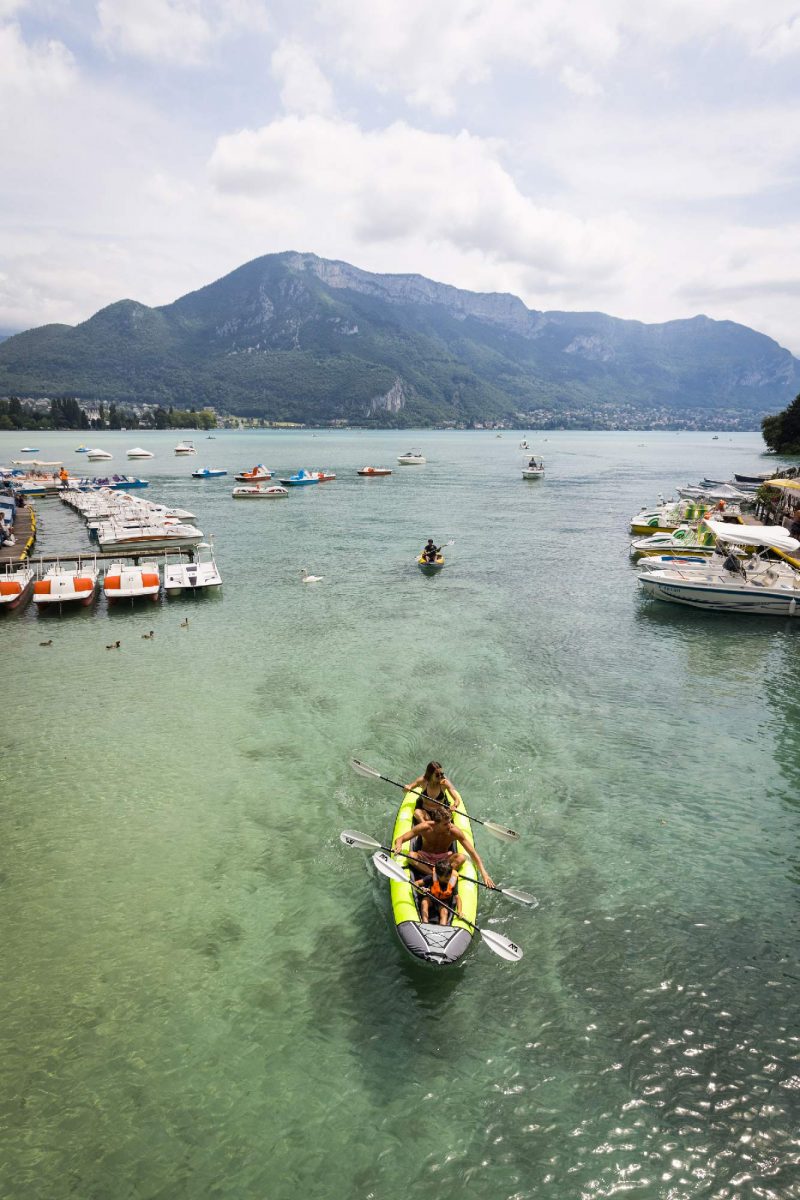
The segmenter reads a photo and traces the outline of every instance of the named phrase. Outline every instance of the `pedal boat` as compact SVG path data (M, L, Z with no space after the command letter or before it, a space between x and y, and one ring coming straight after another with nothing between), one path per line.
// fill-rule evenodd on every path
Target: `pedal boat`
M398 936L405 949L419 961L438 967L448 966L458 962L470 947L474 931L472 925L476 921L478 901L477 870L469 855L459 870L459 895L461 899L463 918L453 916L447 926L421 922L419 907L419 895L411 885L411 872L404 857L395 856L395 862L404 867L407 883L392 880L390 884L393 918ZM412 828L413 815L419 799L420 788L405 793L396 817L392 841ZM471 824L462 804L454 812L454 823L474 843ZM403 848L409 850L409 842Z
M319 483L318 473L310 472L302 469L293 475L280 479L280 483L286 487L297 486L315 485Z
M368 466L358 470L357 475L364 477L377 477L388 476L392 474L392 470L387 468L377 468Z
M191 474L192 478L199 479L214 478L227 475L227 470L216 468L210 468L206 467L193 471Z
M161 585L158 564L152 561L135 564L124 560L110 564L106 572L103 585L103 591L109 603L120 600L131 600L148 597L157 602Z
M31 594L34 578L34 571L32 567L25 565L6 564L6 571L0 575L0 609L5 611L12 610L25 603Z
M92 603L97 592L99 573L96 561L80 563L77 567L66 567L60 564L50 567L43 577L34 583L33 600L36 605L43 607L57 606L61 608L64 604L87 606Z
M251 484L269 480L273 477L271 473L264 464L260 464L248 471L244 471L235 475L235 480L240 483Z

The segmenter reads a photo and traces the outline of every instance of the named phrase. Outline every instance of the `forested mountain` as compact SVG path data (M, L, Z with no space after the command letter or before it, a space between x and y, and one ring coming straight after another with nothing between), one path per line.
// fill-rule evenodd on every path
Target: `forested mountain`
M50 325L20 333L0 343L0 396L77 396L86 402L143 403L198 409L210 404L222 413L310 423L341 421L364 425L470 424L501 421L533 425L595 426L690 425L757 428L762 416L783 407L800 389L800 362L773 340L746 327L701 316L652 326L595 313L537 312L512 295L470 293L414 275L377 275L309 254L291 252L258 258L206 287L157 309L122 299L78 326Z

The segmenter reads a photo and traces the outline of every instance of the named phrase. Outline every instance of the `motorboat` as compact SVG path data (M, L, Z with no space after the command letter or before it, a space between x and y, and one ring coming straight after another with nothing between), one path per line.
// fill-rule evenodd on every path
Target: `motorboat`
M107 568L103 584L103 592L109 602L120 600L133 600L139 598L150 597L153 601L157 601L161 584L158 565L155 561L136 563L123 560L112 564Z
M50 567L42 577L34 582L33 595L33 602L41 607L62 606L68 603L87 607L94 600L98 585L99 572L96 559L79 561L76 566L66 566L59 562Z
M34 580L34 569L26 563L21 564L7 563L4 570L0 575L0 611L13 610L26 602L30 597Z
M36 447L23 447L19 452L26 453L36 453L40 452L40 448Z
M84 453L88 453L89 448L85 446L77 447L74 452L79 454Z
M196 592L222 585L222 580L213 555L213 549L210 543L199 543L196 548L196 553L189 562L179 558L174 560L166 559L164 570L164 588L168 595L175 595L185 591Z
M531 480L544 478L545 469L543 460L533 455L531 455L526 464L522 470L522 475L523 479Z
M400 465L421 465L426 463L426 459L419 449L413 449L404 454L398 456L397 461Z
M700 485L688 485L677 489L678 495L685 499L708 501L715 502L721 500L726 501L741 501L749 499L748 494L739 489L726 483L711 487Z
M192 455L197 453L197 452L192 441L183 441L174 447L174 454L180 456Z
M236 482L244 483L257 483L271 479L272 474L264 464L258 464L249 471L244 471L235 475Z
M277 485L273 485L266 487L257 484L255 485L243 485L235 487L232 491L233 498L260 499L270 499L286 497L290 494L287 487Z
M436 574L443 569L445 562L444 556L440 554L436 555L435 559L430 559L423 553L417 558L417 563L421 571L425 574L431 575Z
M660 600L708 610L794 617L800 614L800 571L781 563L777 564L759 558L755 567L748 569L733 552L719 565L711 564L705 569L686 570L675 568L642 573L637 577L646 593ZM711 521L711 529L718 541L733 551L742 551L742 539L746 536L748 544L793 555L800 547L800 541L790 537L782 526L733 526Z
M358 470L357 475L364 477L377 477L388 476L392 474L392 470L387 468L377 468L368 466Z
M87 457L89 461L111 460L113 458L113 454L98 448L87 450Z
M202 539L204 533L193 525L180 523L168 524L162 522L147 524L123 524L117 521L101 522L97 530L97 541L103 551L128 550L140 550L144 552L175 547L186 547L198 544Z
M336 474L330 471L321 470L316 472L311 472L317 476L317 482L321 483L333 481L336 479Z
M127 451L127 455L128 459L148 459L154 457L154 453L140 447L136 447Z
M216 468L211 468L205 467L191 472L192 478L201 479L213 478L225 476L228 474L227 470Z
M279 480L281 484L288 487L297 486L303 486L315 484L319 483L318 473L306 471L304 468L292 475Z

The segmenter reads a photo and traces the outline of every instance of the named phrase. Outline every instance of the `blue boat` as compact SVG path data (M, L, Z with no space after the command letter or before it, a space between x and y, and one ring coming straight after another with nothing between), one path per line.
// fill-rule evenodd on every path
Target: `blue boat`
M318 475L302 469L295 474L285 478L280 478L280 483L286 486L302 486L312 484L316 484L319 482Z
M192 472L192 478L210 478L224 476L228 473L226 470L209 468L206 467Z
M75 449L74 453L88 453L89 447L82 446Z

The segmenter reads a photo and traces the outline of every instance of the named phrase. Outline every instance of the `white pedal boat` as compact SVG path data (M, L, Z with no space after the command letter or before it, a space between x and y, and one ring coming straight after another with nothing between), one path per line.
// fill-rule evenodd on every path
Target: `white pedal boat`
M113 562L107 569L103 584L103 592L109 602L149 597L153 600L157 600L161 585L158 564L153 561L136 564L128 561Z

